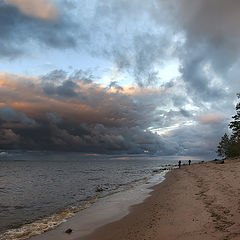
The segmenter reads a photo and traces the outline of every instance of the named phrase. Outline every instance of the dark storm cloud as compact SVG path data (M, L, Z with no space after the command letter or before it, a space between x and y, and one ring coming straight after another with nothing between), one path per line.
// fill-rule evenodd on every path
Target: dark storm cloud
M54 83L49 83L45 84L44 89L45 93L49 95L56 95L68 97L72 97L77 96L77 93L75 92L75 88L77 88L77 84L75 82L68 80L63 82L59 86L55 86Z
M32 119L28 118L25 113L21 112L20 113L16 113L14 110L7 106L3 107L0 107L0 121L9 122L20 122L24 124L30 125L34 125L36 122Z
M114 153L143 153L144 150L148 150L152 153L155 153L160 150L166 150L163 142L159 136L155 135L150 132L144 132L141 128L137 127L112 127L110 128L101 124L97 124L93 126L85 125L83 133L78 130L79 132L75 132L74 134L69 131L57 127L53 127L52 132L53 133L52 140L56 147L63 149L70 150L77 149L80 151L91 152Z
M56 71L43 76L39 79L26 78L9 74L3 74L0 79L1 86L0 93L5 98L0 98L1 105L0 114L1 143L0 148L11 148L61 150L90 152L111 153L142 153L146 151L153 153L161 152L161 154L170 152L160 136L148 130L149 120L154 118L153 111L157 106L150 104L150 97L146 102L142 101L144 95L151 95L148 89L143 92L138 88L137 93L130 89L131 93L123 88L120 89L116 82L112 84L112 89L108 87L104 87L91 81L82 81L82 78L77 78L75 73L71 74ZM59 81L53 82L53 92L46 91L46 87L49 83L48 79L52 79L55 75L60 76ZM17 85L19 90L17 95L12 94ZM64 88L66 92L59 91ZM157 95L156 90L154 90L155 97Z
M10 129L0 129L0 137L1 135L0 142L1 146L3 146L3 147L11 145L14 149L14 147L18 147L19 140L20 140L19 136L18 136Z
M55 95L59 97L61 96L64 97L74 97L81 98L86 100L86 95L83 90L79 95L80 90L80 86L76 83L80 83L86 85L90 84L93 82L94 76L92 76L90 72L80 70L72 72L74 73L69 74L65 71L61 70L54 70L45 75L41 76L42 84L44 92L49 95ZM91 87L95 86L93 84ZM78 93L75 91L78 90Z
M45 150L59 150L104 153L142 153L147 150L150 154L169 155L196 155L205 153L209 156L214 156L216 145L223 132L227 130L227 119L219 112L212 113L186 109L176 106L173 96L177 96L178 85L172 83L170 87L149 88L131 87L118 89L117 83L113 82L111 88L99 85L91 81L82 81L82 77L76 78L74 73L61 72L59 81L52 81L53 92L46 91L46 87L51 81L46 80L58 72L55 71L37 79L9 74L0 74L0 130L0 148L15 148ZM74 95L62 93L59 89L67 83L71 81L70 88ZM14 94L17 86L18 93Z
M46 113L46 116L49 121L55 124L60 123L62 119L59 117L54 113Z
M76 46L76 40L73 33L73 29L77 26L66 16L67 15L62 13L52 19L44 19L32 16L25 13L21 11L16 5L8 4L1 0L0 3L0 27L1 31L0 42L0 54L1 58L5 57L14 58L18 57L18 56L30 51L29 46L34 47L34 42L37 42L41 47L41 45L53 48L57 48L61 49L68 48L72 48Z

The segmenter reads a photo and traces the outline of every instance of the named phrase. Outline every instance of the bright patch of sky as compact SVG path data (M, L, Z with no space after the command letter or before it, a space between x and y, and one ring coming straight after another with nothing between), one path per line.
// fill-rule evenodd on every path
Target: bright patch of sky
M38 52L34 53L31 57L31 62L28 57L26 58L25 56L11 61L2 61L0 65L0 72L10 72L16 74L38 77L56 69L61 69L65 71L70 72L80 69L85 71L90 70L97 76L102 75L111 67L112 63L100 58L95 58L85 52L78 52L71 49L67 50L61 50L63 51L55 50L50 50L52 51L47 50L43 52Z

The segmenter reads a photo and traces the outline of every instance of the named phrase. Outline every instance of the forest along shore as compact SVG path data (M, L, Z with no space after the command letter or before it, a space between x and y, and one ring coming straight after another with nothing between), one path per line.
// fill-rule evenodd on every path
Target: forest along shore
M151 239L158 240L162 239L167 240L191 240L232 239L240 239L240 179L239 175L240 169L240 159L234 159L232 160L225 160L223 165L215 161L190 165L186 165L167 174L166 180L162 183L154 187L154 191L149 198L142 203L132 207L130 214L118 221L102 227L93 233L79 240L138 240Z

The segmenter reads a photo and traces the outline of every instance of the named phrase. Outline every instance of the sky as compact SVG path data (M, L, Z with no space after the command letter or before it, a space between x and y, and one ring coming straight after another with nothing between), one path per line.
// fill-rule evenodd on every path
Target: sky
M235 109L236 93L240 91L239 71L240 67L240 33L239 29L240 15L240 1L233 0L86 0L0 0L0 149L54 150L109 154L147 154L163 156L200 156L208 158L215 158L217 145L222 135L229 131L228 126Z

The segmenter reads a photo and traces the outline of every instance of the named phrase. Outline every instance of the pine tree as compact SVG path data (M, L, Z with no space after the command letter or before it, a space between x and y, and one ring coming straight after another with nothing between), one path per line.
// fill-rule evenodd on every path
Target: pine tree
M225 157L229 156L229 154L230 140L227 134L225 133L223 137L222 137L220 142L219 143L217 152L219 156Z
M230 139L229 140L229 146L227 154L228 157L235 157L240 156L240 141L238 140L237 139L234 135L231 135Z
M218 149L217 152L219 156L228 157L235 157L240 156L240 93L238 93L237 96L239 100L239 101L236 105L236 115L233 116L233 121L230 122L229 127L232 131L232 132L230 139L226 133L224 135L219 143Z
M239 142L240 140L240 102L238 102L236 106L236 111L238 113L231 118L235 119L229 124L230 129L232 129L232 136L235 142ZM237 96L240 101L240 93L238 93Z

